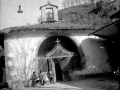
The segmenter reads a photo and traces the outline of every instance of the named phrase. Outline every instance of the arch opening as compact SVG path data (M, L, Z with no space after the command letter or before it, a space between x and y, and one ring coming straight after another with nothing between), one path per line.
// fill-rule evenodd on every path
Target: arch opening
M37 54L40 59L38 62L38 70L47 72L51 70L55 72L54 73L55 78L57 81L61 81L70 80L70 78L69 71L79 69L79 70L82 69L82 64L80 53L77 46L74 41L70 38L66 36L59 36L61 35L57 36L58 35L54 36L51 36L45 39L40 46L38 50L38 54ZM54 49L53 48L59 43L60 46L65 49L65 50L62 51L65 51L66 50L66 53L72 52L72 54L70 55L65 55L65 52L63 55L63 52L59 53L55 52L57 53L52 54L52 56L48 57L47 58L47 54L51 52L53 53L56 50L58 49L52 50ZM48 61L47 65L46 63L45 65L45 61ZM59 39L59 42L57 42L57 39ZM60 52L59 49L58 52ZM40 61L43 60L43 62ZM52 63L53 61L53 65ZM44 66L43 64L44 62ZM41 66L42 64L42 68ZM53 69L54 67L54 70ZM53 50L53 52L52 51Z

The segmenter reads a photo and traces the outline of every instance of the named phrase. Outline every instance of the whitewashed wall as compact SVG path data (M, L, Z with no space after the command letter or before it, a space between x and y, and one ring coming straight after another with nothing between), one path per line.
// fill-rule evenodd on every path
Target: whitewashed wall
M86 61L85 68L81 70L76 71L70 75L74 76L78 75L77 76L81 75L92 74L103 73L107 72L111 72L112 68L110 65L108 60L109 56L108 57L107 51L105 46L98 42L100 38L99 37L91 36L93 37L83 36L72 36L71 38L75 41L79 49L80 49L82 48L83 52L85 56L84 58ZM81 46L81 48L80 48L80 44ZM92 39L93 38L95 39Z
M5 40L5 53L6 69L6 79L9 80L22 80L29 79L31 74L34 70L37 71L38 67L38 61L36 60L37 54L38 51L37 51L40 45L45 38L46 37L32 37L28 38L21 38L9 39Z
M31 37L27 38L23 37L19 37L19 38L10 39L6 39L5 42L5 52L6 68L6 72L7 80L24 80L29 79L31 74L34 70L37 71L38 69L38 61L37 56L38 50L41 44L47 37ZM99 44L89 41L89 40L82 44L82 40L83 41L88 38L90 38L92 37L89 37L83 36L85 37L79 36L70 36L70 38L74 40L79 49L80 49L80 45L82 45L83 53L84 51L85 56L89 56L90 57L86 59L89 61L86 61L86 69L85 69L81 71L76 72L76 74L82 74L97 73L106 71L110 71L111 69L108 62L107 61L108 57L105 50L103 49L98 48L99 46ZM97 37L93 37L92 38L96 38ZM103 66L102 67L102 68L99 67Z

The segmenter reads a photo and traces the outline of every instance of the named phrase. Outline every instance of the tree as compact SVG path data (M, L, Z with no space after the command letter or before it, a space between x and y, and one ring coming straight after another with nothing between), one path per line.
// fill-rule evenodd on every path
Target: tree
M92 5L95 1L96 0L90 0L90 2Z
M38 24L41 24L42 20L40 15L37 20Z
M74 7L67 8L63 10L58 11L61 13L60 16L61 20L64 20L64 22L71 23L87 24L89 24L97 27L101 27L110 23L111 23L109 16L112 14L110 13L116 12L114 11L119 10L119 0L112 0L114 1L108 0L97 0L99 1L93 0L79 0L79 1L83 1L87 2L89 1L89 4L79 5L75 6L75 4L74 4ZM76 0L73 0L74 2L75 3L78 3L78 1L76 2ZM71 3L73 4L73 2Z
M74 6L74 0L70 0L70 5L71 7Z
M30 26L32 24L28 23L27 22L27 26Z
M102 18L104 17L108 18L109 17L111 12L115 12L114 11L117 6L114 6L113 3L118 0L110 1L112 0L108 0L102 1L104 0L99 0L101 1L96 2L96 6L90 11L90 13L98 15Z

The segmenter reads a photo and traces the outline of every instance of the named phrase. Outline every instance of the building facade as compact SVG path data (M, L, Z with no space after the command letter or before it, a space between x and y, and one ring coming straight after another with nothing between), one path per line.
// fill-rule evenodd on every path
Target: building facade
M108 62L107 64L108 56L103 43L104 41L103 39L93 36L88 36L87 37L88 33L95 31L93 30L96 30L91 27L86 27L78 25L77 26L73 25L57 24L53 23L55 24L46 24L27 26L16 27L8 28L4 29L2 33L4 33L4 51L5 59L6 79L7 81L11 80L15 81L17 80L22 81L30 79L30 76L34 70L38 73L41 70L47 72L49 68L49 70L53 70L55 75L55 81L58 80L67 81L81 75L92 74L102 73L111 71L111 67L110 66ZM55 72L55 70L61 70L61 78L58 73L59 72ZM58 38L58 42L60 41L59 46L56 41ZM46 63L48 59L49 63ZM50 61L52 58L52 62Z

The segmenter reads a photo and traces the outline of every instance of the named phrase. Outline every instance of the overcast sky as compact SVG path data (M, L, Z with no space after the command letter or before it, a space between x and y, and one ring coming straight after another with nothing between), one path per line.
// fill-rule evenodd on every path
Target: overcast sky
M40 12L39 7L43 5L47 4L48 0L4 0L0 0L0 29L3 29L9 27L17 26L26 25L28 23L32 24L37 23L37 19L40 15ZM63 0L49 0L52 3L50 4L58 5L59 7L60 10L62 5L62 3L61 5L62 1ZM19 9L19 5L21 5L21 9L23 10L23 13L17 13L18 9Z

